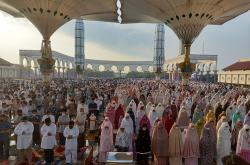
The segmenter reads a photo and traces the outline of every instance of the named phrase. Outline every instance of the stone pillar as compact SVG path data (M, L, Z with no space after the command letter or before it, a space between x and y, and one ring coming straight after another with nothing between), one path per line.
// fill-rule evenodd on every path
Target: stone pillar
M62 77L64 80L65 68L65 67L62 67L63 73L63 77Z
M62 67L57 67L58 71L57 75L58 77L59 79L60 77L60 68Z
M39 67L34 67L34 79L37 79L37 68Z
M169 80L172 81L172 71L169 71Z

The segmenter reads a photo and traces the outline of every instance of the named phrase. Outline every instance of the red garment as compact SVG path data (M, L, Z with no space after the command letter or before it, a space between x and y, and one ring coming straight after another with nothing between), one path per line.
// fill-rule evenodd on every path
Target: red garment
M93 160L93 148L92 148L86 160L85 161L85 165L94 165Z
M114 127L116 129L118 129L120 125L120 122L119 121L121 117L124 117L124 110L121 104L120 104L116 111L115 112Z
M175 122L178 116L177 106L174 104L173 103L170 107L172 112L172 117Z
M174 118L173 120L171 109L165 109L163 113L162 119L165 127L168 133L169 133L174 123Z
M139 123L140 129L144 124L147 125L147 130L148 128L149 132L151 127L150 122L147 116L145 115L143 115L143 116Z
M115 111L116 110L112 109L111 105L109 108L108 106L108 109L106 113L106 117L108 117L113 127L114 127L115 115Z

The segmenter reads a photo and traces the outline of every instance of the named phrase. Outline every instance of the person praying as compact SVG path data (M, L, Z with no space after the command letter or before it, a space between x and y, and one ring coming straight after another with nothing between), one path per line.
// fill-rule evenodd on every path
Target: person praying
M51 119L49 117L45 119L44 122L43 126L41 128L42 141L41 142L41 147L44 151L44 158L46 163L50 165L53 164L54 160L54 152L53 150L56 145L56 126L52 121L51 123Z
M58 119L57 124L57 131L59 135L59 144L62 146L66 145L65 144L66 139L63 133L66 127L68 126L70 119L69 114L68 116L67 111L68 110L64 109L63 110L61 113L61 114Z
M147 124L142 124L144 125L140 126L138 135L135 142L136 146L136 152L137 164L140 165L148 165L149 163L149 157L151 150L150 129L149 131Z
M66 163L69 164L76 164L78 163L77 156L77 149L78 149L77 145L77 141L79 133L79 128L75 125L74 121L70 121L69 124L64 130L63 134L66 139L65 147L65 151Z
M32 144L32 137L34 129L34 127L32 123L28 121L28 117L27 116L23 116L25 117L22 117L22 121L18 124L14 130L14 132L17 136L17 145L16 145L18 152L18 163L23 163L27 158L28 165L32 165L32 157L31 152L32 152L31 148Z
M169 163L169 142L172 143L172 141L169 141L169 139L167 131L164 126L162 121L159 121L153 131L152 138L151 147L152 145L152 152L154 156L155 165L168 165Z
M118 131L116 137L115 143L115 147L116 147L118 152L128 152L130 140L129 142L129 135L126 131L124 126L121 126Z

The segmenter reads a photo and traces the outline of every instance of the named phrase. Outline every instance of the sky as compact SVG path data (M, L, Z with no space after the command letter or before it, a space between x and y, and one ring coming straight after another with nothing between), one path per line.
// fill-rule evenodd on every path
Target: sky
M85 56L90 59L109 60L124 60L133 61L137 60L144 61L153 59L154 51L154 42L155 24L122 24L102 22L85 21ZM192 45L191 53L201 54L204 46L204 54L218 54L218 68L221 69L231 64L241 58L250 57L250 12L248 12L228 22L221 26L210 25L206 27ZM19 49L37 50L41 48L41 44L42 38L40 34L32 24L26 18L15 18L5 13L0 11L0 57L14 63L19 63ZM75 21L73 20L64 25L54 33L51 38L53 50L66 54L70 56L74 56L74 29ZM176 57L178 53L179 41L176 35L169 27L165 26L165 58L168 59Z

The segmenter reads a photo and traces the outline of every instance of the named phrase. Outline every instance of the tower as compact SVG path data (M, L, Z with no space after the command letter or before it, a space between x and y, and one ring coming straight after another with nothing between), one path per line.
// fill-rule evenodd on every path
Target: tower
M84 44L84 23L82 19L77 19L75 25L75 63L77 75L78 77L83 74L84 67L85 61Z
M165 52L164 45L165 33L164 24L162 23L156 25L155 34L154 52L154 60L156 75L156 79L157 79L161 78L159 77L162 70L163 65L165 61L165 57L164 50Z

